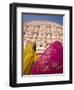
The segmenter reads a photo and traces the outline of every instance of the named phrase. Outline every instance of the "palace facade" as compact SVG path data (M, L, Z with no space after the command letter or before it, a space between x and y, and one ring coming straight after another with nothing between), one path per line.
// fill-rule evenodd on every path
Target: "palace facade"
M57 41L61 41L59 42L63 43L63 26L52 22L46 21L40 21L36 20L38 21L32 21L25 23L24 22L23 28L24 38L23 36L24 42L24 48L25 46L28 42L36 43L36 52L38 53L42 53L52 42Z

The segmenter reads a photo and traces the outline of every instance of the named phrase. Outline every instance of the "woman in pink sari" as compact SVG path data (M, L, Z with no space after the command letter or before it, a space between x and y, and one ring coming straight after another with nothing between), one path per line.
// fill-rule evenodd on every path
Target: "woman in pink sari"
M33 64L32 69L32 74L52 74L63 73L63 47L61 42L57 41L53 42L44 52L45 53L42 53L36 62L36 63Z

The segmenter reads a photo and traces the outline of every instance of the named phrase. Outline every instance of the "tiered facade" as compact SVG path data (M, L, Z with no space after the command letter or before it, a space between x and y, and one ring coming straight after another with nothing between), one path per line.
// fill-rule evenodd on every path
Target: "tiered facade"
M59 41L63 43L63 26L58 24L47 21L29 21L31 22L24 23L23 28L24 38L23 36L24 42L24 48L28 42L32 42L36 44L36 52L38 53L42 53L51 43L55 41Z

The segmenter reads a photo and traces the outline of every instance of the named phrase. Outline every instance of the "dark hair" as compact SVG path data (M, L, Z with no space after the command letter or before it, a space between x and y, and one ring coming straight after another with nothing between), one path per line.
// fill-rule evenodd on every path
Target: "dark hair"
M34 43L33 46L33 50L36 51L36 43Z

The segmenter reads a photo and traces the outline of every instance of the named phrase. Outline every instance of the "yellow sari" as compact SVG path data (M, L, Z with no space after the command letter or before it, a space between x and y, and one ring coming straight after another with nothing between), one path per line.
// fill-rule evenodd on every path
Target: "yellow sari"
M23 74L28 75L30 75L32 71L32 66L36 61L39 56L38 53L37 55L33 48L33 43L29 42L29 44L28 42L24 50L24 55L23 68Z

